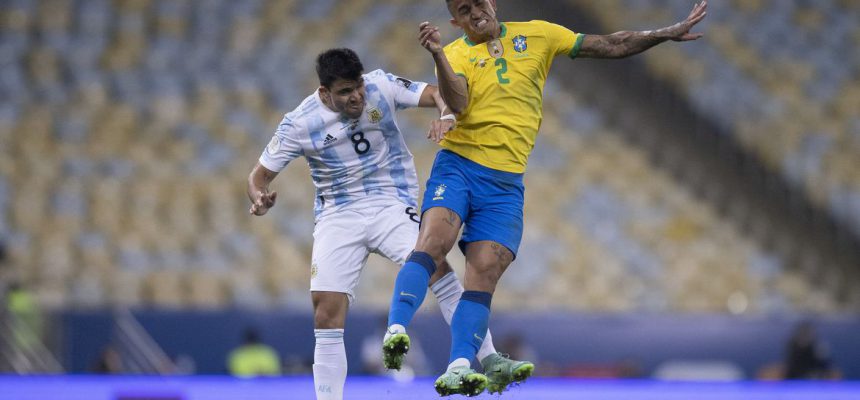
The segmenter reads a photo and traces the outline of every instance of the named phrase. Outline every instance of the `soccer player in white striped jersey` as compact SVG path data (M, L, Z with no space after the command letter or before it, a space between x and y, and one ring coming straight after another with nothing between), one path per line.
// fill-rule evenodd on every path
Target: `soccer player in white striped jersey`
M269 190L269 184L289 162L300 156L306 157L316 189L314 238L310 289L314 311L315 346L313 372L317 400L341 400L347 369L347 362L343 339L344 325L348 306L354 299L353 291L369 254L377 253L400 265L404 264L417 239L419 221L417 211L418 182L412 155L407 148L395 117L395 111L412 107L435 107L445 114L446 107L435 86L409 80L378 70L363 75L363 66L355 53L348 49L332 49L318 55L316 68L321 87L282 120L249 176L248 193L251 202L250 213L261 217L275 204L277 193ZM442 263L430 280L430 286L448 324L464 289L447 263ZM431 124L427 137L438 143L453 124L453 118L443 116ZM496 353L489 332L478 357ZM402 359L385 361L388 367L399 368ZM416 301L426 293L415 293Z

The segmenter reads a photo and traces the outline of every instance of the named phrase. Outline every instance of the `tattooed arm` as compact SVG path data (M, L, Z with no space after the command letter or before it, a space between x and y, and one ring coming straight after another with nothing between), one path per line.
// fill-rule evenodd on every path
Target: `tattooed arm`
M622 31L607 35L586 35L582 42L582 46L577 57L596 58L623 58L637 54L668 40L679 41L686 41L699 39L703 35L699 33L690 33L691 28L703 19L706 14L707 0L696 4L687 18L683 21L671 26L651 31Z

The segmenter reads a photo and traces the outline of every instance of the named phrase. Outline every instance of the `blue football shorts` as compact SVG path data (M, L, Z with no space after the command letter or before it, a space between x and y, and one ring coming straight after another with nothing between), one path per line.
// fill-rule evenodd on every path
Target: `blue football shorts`
M448 150L441 150L436 157L427 183L422 205L422 214L432 207L445 207L457 213L465 225L459 246L464 253L467 243L479 241L493 241L505 246L512 252L515 258L522 238L524 193L523 174L514 173L488 168Z

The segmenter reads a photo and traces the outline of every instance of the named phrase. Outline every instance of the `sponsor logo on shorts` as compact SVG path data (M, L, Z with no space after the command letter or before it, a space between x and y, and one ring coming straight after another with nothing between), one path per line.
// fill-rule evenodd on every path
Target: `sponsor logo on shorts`
M318 267L316 264L312 264L311 271L311 278L315 278L317 276L318 272Z
M439 184L435 190L433 200L442 200L444 199L443 195L447 187L445 184Z

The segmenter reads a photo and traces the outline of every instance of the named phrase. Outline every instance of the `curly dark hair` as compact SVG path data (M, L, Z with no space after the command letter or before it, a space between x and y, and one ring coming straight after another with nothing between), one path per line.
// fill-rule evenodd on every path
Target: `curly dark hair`
M318 55L316 63L316 71L321 85L327 88L337 79L352 80L356 81L359 80L364 69L362 64L358 56L353 50L346 48L340 48L336 49L330 49Z

